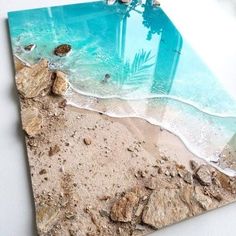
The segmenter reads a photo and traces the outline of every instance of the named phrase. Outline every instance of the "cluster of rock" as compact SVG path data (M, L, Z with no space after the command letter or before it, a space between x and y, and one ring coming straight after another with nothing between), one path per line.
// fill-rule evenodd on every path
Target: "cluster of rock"
M155 165L153 166L154 172L149 174L147 169L138 170L134 173L135 181L137 180L138 186L120 194L117 193L114 198L110 196L104 196L98 200L105 204L99 205L100 209L93 210L87 207L85 213L89 214L93 223L100 233L90 235L131 235L126 229L145 231L152 228L159 229L165 226L169 225L211 209L219 207L231 201L232 194L236 194L236 179L232 180L228 177L207 165L200 165L192 160L190 164L192 171L188 170L183 166L171 161L169 157L163 156L161 160L157 159ZM59 97L60 102L56 102L59 108L65 108L65 100L62 96L66 93L69 84L65 73L61 71L50 71L47 60L40 60L37 64L30 66L15 58L16 72L16 83L22 102L22 122L23 128L27 134L29 148L40 146L38 142L42 128L47 117L42 114L44 109L49 117L49 110L47 106L52 106L42 102L46 97L52 100ZM57 208L54 201L38 206L36 214L39 232L42 232L41 235L46 235L53 227L57 230L56 221L72 221L76 219L77 214L74 210L74 203L79 204L71 197L72 189L78 186L71 180L72 176L67 176L62 184L63 192L62 197L58 201ZM63 148L58 143L50 144L47 155L54 158L59 154L63 152ZM91 136L85 135L83 139L84 148L88 149L95 145L96 141ZM128 146L127 150L131 157L136 157L142 142L138 142L135 146ZM102 229L107 225L119 229L117 234L103 233ZM72 49L64 46L55 50L55 55L62 56L65 49L64 55ZM49 177L45 175L50 172L43 167L38 173L45 180ZM71 145L68 139L65 143L65 148ZM69 229L70 235L78 235L71 229ZM64 168L60 167L60 173L64 173ZM110 75L106 74L105 79L109 79ZM75 130L70 137L74 137L76 132ZM56 124L55 131L60 125ZM50 127L49 123L45 123ZM62 220L63 213L65 215ZM41 200L39 202L45 202Z
M54 55L61 57L68 55L71 51L72 49L71 45L67 44L62 44L58 46L54 49L54 52L53 50ZM25 46L24 47L24 51L28 53L33 51L37 46L36 44L30 44Z
M172 173L175 179L180 179L174 184L167 184L169 181L162 181L162 175L167 176L165 171L160 171L158 176L147 181L144 185L146 190L144 191L141 186L138 192L137 189L126 192L119 198L115 201L111 208L110 217L112 221L126 223L147 225L153 228L158 229L183 220L192 216L198 215L205 211L224 205L224 192L220 192L221 184L227 180L229 183L229 178L207 165L202 165L198 166L196 162L191 162L193 173L187 170L181 166L177 166L176 171L177 174ZM167 175L171 177L171 173ZM141 193L145 191L145 195Z
M16 83L17 89L23 100L24 99L33 99L37 97L44 96L51 93L58 96L64 96L68 88L68 84L67 75L61 71L57 71L51 72L48 66L48 61L44 59L40 60L37 64L30 66L20 65L18 58L17 60L18 66L15 68L18 68L16 75ZM36 107L32 107L28 108L23 108L21 112L22 114L22 120L23 128L29 136L33 136L37 135L40 131L43 121L43 119L39 111Z

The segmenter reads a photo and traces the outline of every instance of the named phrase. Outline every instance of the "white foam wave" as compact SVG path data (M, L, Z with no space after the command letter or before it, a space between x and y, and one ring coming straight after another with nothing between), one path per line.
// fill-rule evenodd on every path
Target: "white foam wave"
M236 114L223 114L215 112L210 111L206 109L202 108L197 104L191 101L185 100L175 96L170 95L158 94L151 96L136 98L122 97L118 95L100 96L102 95L81 91L83 90L76 89L70 82L70 87L73 91L77 93L85 96L89 96L98 98L103 99L112 99L127 100L131 100L136 101L134 100L153 99L168 99L173 100L192 107L197 110L207 115L216 117L223 118L236 119Z

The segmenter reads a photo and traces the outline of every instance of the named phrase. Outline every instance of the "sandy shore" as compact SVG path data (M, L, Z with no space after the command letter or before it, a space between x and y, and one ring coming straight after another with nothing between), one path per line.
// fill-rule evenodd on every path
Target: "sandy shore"
M18 64L16 77L18 90L20 94L22 122L23 128L26 132L26 140L36 211L36 218L39 235L104 235L144 235L155 230L235 201L236 197L236 178L230 178L204 163L188 151L180 140L169 132L138 118L113 118L99 113L77 108L67 105L64 97L59 94L63 88L63 74L57 72L52 75L48 68L47 63L43 62L32 68ZM30 90L30 94L27 98L27 89L21 84L28 85L27 78L35 75L35 71L42 89ZM40 83L48 75L52 81Z

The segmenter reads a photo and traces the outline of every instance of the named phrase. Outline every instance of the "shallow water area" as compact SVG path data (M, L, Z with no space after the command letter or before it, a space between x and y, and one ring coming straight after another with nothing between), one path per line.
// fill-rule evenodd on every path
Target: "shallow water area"
M41 58L48 58L51 69L59 69L65 71L69 76L71 88L67 95L70 104L83 108L105 113L115 117L140 117L155 125L159 125L180 137L188 149L201 158L211 162L225 170L230 169L235 170L236 149L236 101L224 89L220 81L209 69L194 50L182 36L161 8L152 6L149 0L142 4L134 0L130 5L116 4L110 7L103 2L89 3L16 12L10 13L10 28L14 53L30 63L35 63ZM54 48L63 43L72 45L72 51L67 57L56 57L53 53ZM26 52L23 47L32 43L38 46L31 52ZM222 153L227 156L229 148L232 162L222 161Z

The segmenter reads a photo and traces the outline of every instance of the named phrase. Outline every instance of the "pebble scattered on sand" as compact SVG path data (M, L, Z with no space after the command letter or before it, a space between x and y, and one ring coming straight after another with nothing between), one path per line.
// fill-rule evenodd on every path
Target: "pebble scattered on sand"
M46 169L42 169L39 173L41 175L43 175L47 173Z
M51 147L50 147L48 155L51 156L52 156L58 153L59 151L60 153L60 148L57 144L55 145Z
M186 183L191 184L193 184L193 178L192 174L188 171L187 172L184 176L183 179Z
M148 179L147 179L144 185L147 189L153 190L157 188L157 186L156 179L154 178L150 178Z
M84 144L89 145L91 145L92 141L91 139L87 137L88 138L84 138L84 140L83 138Z
M190 166L193 171L196 171L194 170L198 169L199 166L197 162L193 160L190 161Z

